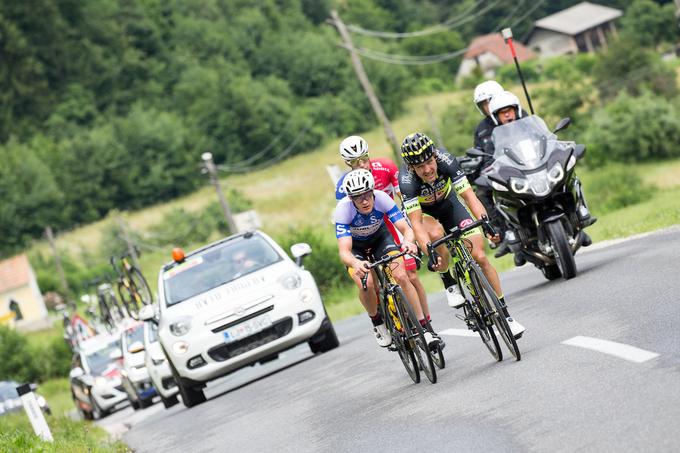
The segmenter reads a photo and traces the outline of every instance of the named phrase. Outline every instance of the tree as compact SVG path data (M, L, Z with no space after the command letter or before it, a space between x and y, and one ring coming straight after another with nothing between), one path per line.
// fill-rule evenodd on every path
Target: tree
M651 0L634 0L626 10L625 14L621 20L623 32L632 41L643 47L654 47L663 42L669 42L674 43L678 37L678 28L674 4L670 3L662 6Z

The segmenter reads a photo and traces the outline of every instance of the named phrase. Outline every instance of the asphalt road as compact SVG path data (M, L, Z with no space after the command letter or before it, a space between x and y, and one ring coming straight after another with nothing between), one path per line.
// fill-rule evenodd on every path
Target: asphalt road
M370 332L370 323L366 315L335 323L342 347L314 358L305 345L285 353L284 359L243 371L208 385L208 402L188 410L181 404L165 411L160 404L133 414L129 407L99 422L139 452L175 451L302 452L424 451L443 452L480 450L493 452L620 451L680 451L680 229L675 229L577 254L578 276L574 280L548 282L530 264L501 276L511 313L528 328L519 343L524 358L519 362L507 358L501 363L495 362L477 337L446 335L446 369L439 371L439 383L432 385L424 378L417 386L408 378L396 354L378 348ZM435 329L459 334L465 326L444 303L442 291L431 296Z

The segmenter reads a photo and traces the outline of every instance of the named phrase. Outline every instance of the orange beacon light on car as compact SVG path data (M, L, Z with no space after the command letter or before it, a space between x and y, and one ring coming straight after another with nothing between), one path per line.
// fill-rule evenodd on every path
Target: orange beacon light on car
M185 255L182 249L178 247L177 248L173 248L172 253L172 257L175 262L180 263L184 261L185 259Z

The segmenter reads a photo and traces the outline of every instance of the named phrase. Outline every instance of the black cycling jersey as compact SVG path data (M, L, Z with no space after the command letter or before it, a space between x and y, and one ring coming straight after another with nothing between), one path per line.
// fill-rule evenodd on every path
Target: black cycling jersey
M485 151L488 144L491 140L493 130L496 126L491 117L487 115L477 126L474 133L474 147L481 150Z
M437 179L431 184L425 183L417 176L415 172L405 167L400 170L399 177L399 184L403 199L403 206L406 213L414 212L419 209L425 214L429 215L439 220L447 231L456 226L464 226L473 220L468 210L458 199L458 195L471 187L457 160L448 153L436 149L435 156L437 163Z

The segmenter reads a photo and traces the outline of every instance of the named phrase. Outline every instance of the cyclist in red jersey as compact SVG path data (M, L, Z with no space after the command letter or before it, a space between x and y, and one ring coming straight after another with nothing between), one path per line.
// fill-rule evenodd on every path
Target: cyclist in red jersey
M383 191L394 199L395 195L401 200L401 195L399 191L399 171L397 166L390 158L379 158L373 159L369 158L367 142L361 136L349 136L342 141L339 147L341 157L352 170L363 169L371 171L375 182L375 189ZM429 324L430 315L426 292L417 274L417 267L415 259L411 257L405 257L405 267L409 279L415 288L423 311ZM401 241L400 236L394 225L386 218L384 222L398 246ZM346 196L343 186L343 182L347 172L338 181L336 188L336 200L341 200ZM427 329L434 333L430 325Z

